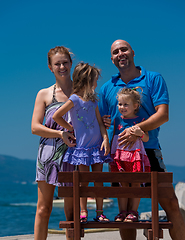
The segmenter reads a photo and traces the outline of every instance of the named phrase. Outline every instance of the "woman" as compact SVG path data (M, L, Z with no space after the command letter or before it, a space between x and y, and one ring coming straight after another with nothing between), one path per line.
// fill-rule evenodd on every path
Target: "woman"
M66 132L64 128L58 125L52 118L53 115L56 110L67 101L72 91L71 71L72 61L70 54L67 48L62 46L60 47L56 47L50 50L48 54L48 67L54 75L56 80L56 83L50 87L39 91L36 98L32 119L32 133L41 136L37 161L36 180L38 183L38 200L35 220L34 235L34 240L45 240L47 236L49 219L52 209L53 198L55 186L58 185L58 171L72 171L75 167L66 163L62 165L62 158L66 148L66 144L71 147L75 146L75 142L70 142L69 138L75 139L71 133ZM67 220L72 220L73 216L72 198L64 198L64 209ZM65 117L66 121L69 121L67 114ZM44 117L45 119L45 125L43 125ZM67 235L69 235L66 232L66 238L69 239Z

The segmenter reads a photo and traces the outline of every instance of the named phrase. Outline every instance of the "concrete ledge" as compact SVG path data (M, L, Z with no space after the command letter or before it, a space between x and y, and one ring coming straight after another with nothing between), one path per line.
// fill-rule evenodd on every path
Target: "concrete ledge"
M110 229L104 231L104 229L98 229L98 232L97 229L92 229L95 231L91 232L86 232L85 237L81 239L88 240L94 240L99 239L104 240L121 239L118 230ZM65 233L64 235L64 230L58 231L54 230L48 230L53 232L51 233L49 233L48 236L47 240L66 240ZM34 240L34 235L20 235L16 236L12 236L0 237L0 240ZM143 230L137 230L137 240L146 240L146 238L143 234ZM163 240L171 240L171 238L169 235L168 230L164 230L164 236Z
M119 231L119 229L115 228L106 229L104 228L100 228L98 229L84 229L84 232L87 233L103 232L112 231ZM60 230L48 229L48 233L51 234L65 234L65 230Z

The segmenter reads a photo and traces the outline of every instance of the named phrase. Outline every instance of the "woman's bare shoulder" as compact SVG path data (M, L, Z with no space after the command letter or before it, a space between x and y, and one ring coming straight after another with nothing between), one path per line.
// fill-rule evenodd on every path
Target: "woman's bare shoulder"
M52 100L53 90L53 85L47 88L42 89L38 92L37 97L39 99L45 102L46 106L50 104Z

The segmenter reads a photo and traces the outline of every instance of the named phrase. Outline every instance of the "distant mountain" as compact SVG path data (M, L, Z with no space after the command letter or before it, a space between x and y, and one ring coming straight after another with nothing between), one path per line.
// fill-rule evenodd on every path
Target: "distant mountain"
M36 161L25 159L20 159L13 157L4 155L0 155L0 181L3 182L31 182L35 181L35 175Z
M0 155L0 181L3 182L31 182L35 181L36 161L25 159L24 160L9 156L4 155ZM185 170L185 166L178 166L166 165L168 171L173 173L174 184L180 181L185 182L185 174L184 176ZM107 166L103 169L105 169L105 171L109 171Z

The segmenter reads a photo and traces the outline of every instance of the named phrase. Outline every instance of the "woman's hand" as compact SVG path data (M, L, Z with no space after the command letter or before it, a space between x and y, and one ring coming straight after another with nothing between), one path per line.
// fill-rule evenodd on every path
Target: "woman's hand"
M123 132L118 135L118 138L119 146L125 145L123 147L124 150L127 147L131 148L133 146L137 139L137 136L136 136L131 133L131 131L132 133L131 128L126 128Z
M110 129L109 128L111 124L111 120L110 115L104 115L102 118L103 123L106 129Z
M76 139L72 133L61 131L61 137L66 145L70 147L72 147L76 146Z

